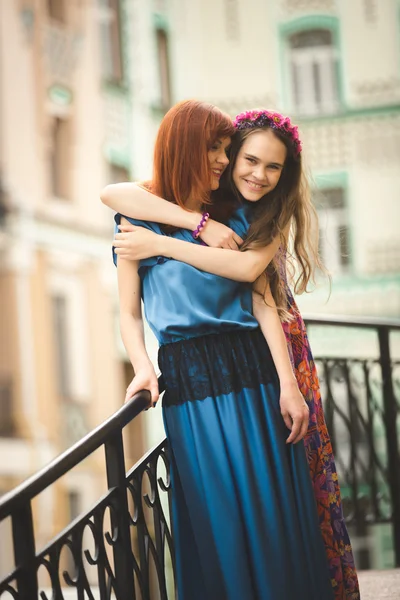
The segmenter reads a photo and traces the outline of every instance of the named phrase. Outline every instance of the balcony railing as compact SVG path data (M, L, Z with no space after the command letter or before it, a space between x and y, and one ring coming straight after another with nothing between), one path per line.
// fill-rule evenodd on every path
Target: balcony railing
M11 519L15 569L0 581L0 600L12 598L20 600L66 600L70 598L132 600L171 600L175 597L173 541L170 528L170 490L168 448L166 439L141 459L129 472L125 473L122 431L125 426L149 405L148 392L141 392L108 420L43 469L0 500L0 522ZM347 522L355 527L355 534L362 537L370 524L389 523L392 528L396 566L400 566L400 466L399 443L400 393L399 362L392 360L390 350L390 332L400 329L400 322L330 318L308 318L308 325L360 328L374 330L378 336L380 356L376 359L317 357L327 422L330 429L341 480ZM108 490L91 509L73 521L45 547L36 552L32 510L32 500L100 447L104 447ZM359 567L368 562L362 547L357 555ZM67 551L70 560L64 560Z
M173 598L173 545L169 525L169 473L168 450L164 441L146 455L126 474L125 469L122 429L149 405L149 392L141 392L104 423L43 469L0 500L0 523L10 517L12 524L12 540L15 562L15 569L0 582L0 598L12 598L20 600L65 600L70 597L86 599L151 600ZM32 508L33 499L93 453L104 446L108 489L104 495L90 510L73 521L44 548L36 552ZM74 596L68 596L65 586L74 589ZM108 514L110 518L110 531L106 531Z
M344 350L341 357L318 356L315 360L320 380L325 417L332 444L341 487L346 521L353 530L353 536L359 538L359 548L356 552L357 565L361 568L369 568L368 528L372 525L388 523L392 524L392 540L396 567L400 565L400 360L393 359L391 353L391 332L400 332L400 322L393 320L345 317L309 317L306 321L307 326L324 326L368 330L376 333L379 356L375 358L347 358Z

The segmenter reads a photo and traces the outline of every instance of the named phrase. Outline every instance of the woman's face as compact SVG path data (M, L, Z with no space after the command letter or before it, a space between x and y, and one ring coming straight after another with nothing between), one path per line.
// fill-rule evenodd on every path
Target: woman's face
M210 162L211 170L211 190L217 190L219 186L220 179L222 174L229 163L226 152L231 142L231 137L226 137L221 139L217 139L213 145L208 152L208 157Z
M285 161L287 152L285 144L275 136L271 129L263 131L257 131L249 135L244 141L239 151L233 171L233 180L236 187L241 194L246 200L255 202L261 199L265 195L273 190L277 185L281 176Z

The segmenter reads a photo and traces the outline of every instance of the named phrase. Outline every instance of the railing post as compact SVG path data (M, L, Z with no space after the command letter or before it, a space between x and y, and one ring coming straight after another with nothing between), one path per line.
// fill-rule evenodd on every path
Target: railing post
M370 550L368 546L368 533L366 521L365 511L362 506L362 503L359 497L359 483L357 473L357 436L358 430L357 401L354 396L351 384L348 361L343 361L344 375L346 383L350 430L350 457L352 484L352 492L355 516L355 533L357 538L358 546L356 553L357 564L360 569L370 569Z
M129 516L124 455L122 432L121 430L106 440L105 447L107 479L109 489L113 488L117 488L118 501L111 512L111 522L112 530L118 529L118 539L113 547L114 559L114 565L117 594L117 600L135 600L134 576L132 550L131 545Z
M19 597L22 600L31 600L38 597L38 588L34 533L32 511L29 499L24 505L12 513L12 529L15 565L19 569L17 579Z
M397 409L393 386L389 334L389 328L381 325L378 329L378 335L380 351L380 361L382 372L383 389L384 421L385 426L388 457L388 479L390 487L392 501L393 521L393 534L396 566L400 568L400 460L397 427Z

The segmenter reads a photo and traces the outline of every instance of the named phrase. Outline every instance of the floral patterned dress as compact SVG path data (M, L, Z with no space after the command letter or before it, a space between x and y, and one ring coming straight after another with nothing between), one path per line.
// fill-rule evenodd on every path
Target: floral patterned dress
M310 419L309 428L304 441L316 499L321 529L327 553L332 584L335 594L335 600L360 600L360 595L352 550L343 515L339 483L329 435L324 417L319 381L304 322L286 280L285 269L282 267L281 273L285 281L288 303L288 309L294 320L284 323L284 329L288 344L289 352L299 387L308 404L310 411Z

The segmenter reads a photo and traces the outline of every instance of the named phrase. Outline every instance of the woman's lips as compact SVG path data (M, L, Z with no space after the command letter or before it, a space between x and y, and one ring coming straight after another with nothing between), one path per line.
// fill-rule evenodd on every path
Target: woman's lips
M249 187L251 189L254 191L261 191L268 186L260 184L259 184L252 181L251 180L243 179Z

